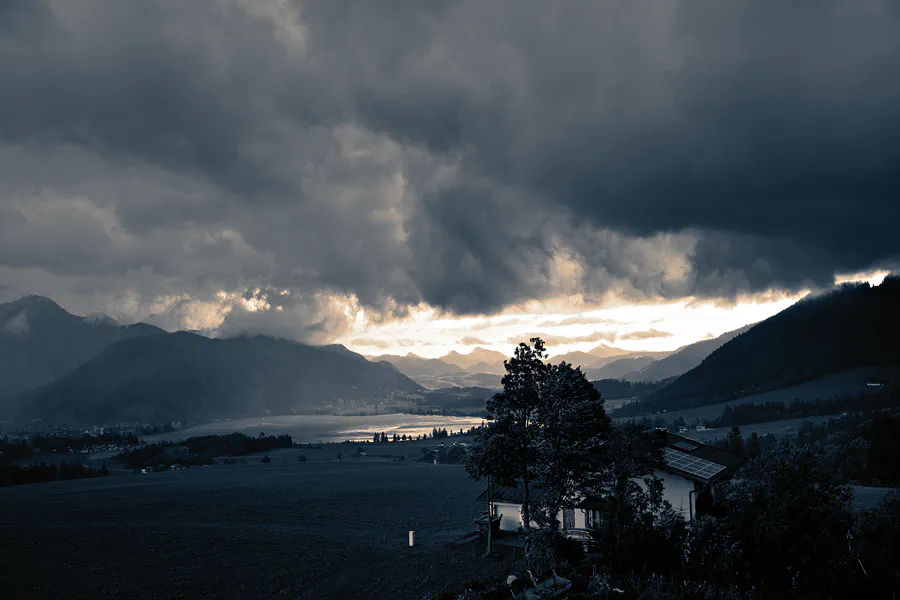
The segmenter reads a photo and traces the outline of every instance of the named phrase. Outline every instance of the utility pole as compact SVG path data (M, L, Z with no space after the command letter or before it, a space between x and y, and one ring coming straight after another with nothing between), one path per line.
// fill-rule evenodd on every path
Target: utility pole
M487 546L485 556L489 556L492 552L492 540L493 518L493 476L488 476L488 507L487 530Z

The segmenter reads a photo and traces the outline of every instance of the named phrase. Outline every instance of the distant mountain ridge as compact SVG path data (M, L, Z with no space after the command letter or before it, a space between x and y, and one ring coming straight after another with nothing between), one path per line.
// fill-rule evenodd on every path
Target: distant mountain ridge
M585 370L587 376L591 379L628 379L629 374L646 367L661 359L668 357L672 353L668 352L636 352L620 357L614 357L610 360L601 366L590 367Z
M476 365L480 368L488 368L492 369L503 368L503 361L509 357L500 352L485 349L477 346L473 351L467 354L461 354L455 351L450 352L440 359L463 370L471 372ZM490 371L475 371L478 372L492 372Z
M626 380L644 382L659 381L679 376L696 367L709 355L730 340L752 328L754 324L750 324L736 330L728 332L712 339L702 340L682 347L665 357L654 361L639 369L621 376Z
M737 335L712 353L696 367L646 399L645 406L648 411L705 405L799 384L832 374L859 367L900 367L900 277L888 276L880 286L846 284L826 294L804 299L772 317Z
M371 357L368 359L377 362L383 361L389 363L395 367L401 372L410 377L434 376L458 373L462 371L459 367L450 364L440 359L427 359L411 353L404 356L396 355L383 355L375 357Z
M499 352L478 347L468 354L462 354L453 350L443 357L428 359L409 352L406 356L396 355L389 355L367 356L368 360L377 362L385 361L391 364L404 374L414 379L430 380L434 378L451 377L447 383L453 382L453 376L458 376L464 378L471 374L501 375L505 373L503 363L508 357Z
M500 386L499 380L505 373L504 361L509 358L500 352L477 348L467 355L452 351L440 358L429 359L410 353L404 356L396 355L367 356L368 361L387 361L400 371L425 386L438 388L450 385L472 386L471 376L484 377L480 383L485 386L490 380L493 387ZM576 351L555 355L551 352L547 362L555 364L564 361L581 367L591 379L617 379L643 368L657 360L669 356L672 352L630 351L602 344L588 351Z
M587 351L574 351L554 356L551 350L550 361L555 364L564 361L575 366L582 366L583 369L592 368L599 368L617 358L623 357L633 353L630 351L604 344L601 344Z
M115 342L75 370L51 383L17 396L15 409L17 418L39 418L56 423L145 422L175 420L207 420L223 417L240 417L311 412L326 406L340 406L342 400L366 401L393 395L423 393L423 388L388 365L373 363L341 346L314 346L263 336L213 339L185 332L135 338Z
M114 342L137 337L164 334L163 330L148 324L122 325L105 316L82 317L70 314L53 301L42 296L26 296L12 302L0 304L0 397L13 394L48 383L79 366Z

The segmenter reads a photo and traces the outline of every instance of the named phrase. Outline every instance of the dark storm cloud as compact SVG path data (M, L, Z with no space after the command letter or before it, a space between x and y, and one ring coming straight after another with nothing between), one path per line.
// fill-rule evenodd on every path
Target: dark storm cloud
M900 10L892 0L801 2L568 2L551 8L544 2L423 1L388 7L382 2L239 0L140 3L48 0L0 2L0 270L11 289L91 300L124 289L141 296L215 300L218 290L289 289L296 303L268 313L228 312L223 331L288 329L294 336L312 338L346 326L321 294L354 294L362 304L396 315L421 301L455 313L488 313L534 298L573 293L649 298L692 295L732 297L739 292L829 284L834 274L896 262L900 185Z

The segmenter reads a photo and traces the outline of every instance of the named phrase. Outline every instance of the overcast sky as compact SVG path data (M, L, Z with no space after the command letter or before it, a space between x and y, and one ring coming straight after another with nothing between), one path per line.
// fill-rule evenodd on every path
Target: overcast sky
M480 342L496 347L532 326L572 347L614 341L633 347L672 347L773 314L806 292L833 284L836 275L896 268L900 250L900 3L890 0L759 1L431 0L398 3L379 0L228 0L128 2L105 0L3 0L0 14L0 301L38 292L79 314L105 312L123 321L148 320L164 327L202 329L221 335L258 331L311 342L342 341L370 354L413 348L434 355ZM577 330L550 323L586 313L618 323L581 323ZM628 307L628 318L592 311Z

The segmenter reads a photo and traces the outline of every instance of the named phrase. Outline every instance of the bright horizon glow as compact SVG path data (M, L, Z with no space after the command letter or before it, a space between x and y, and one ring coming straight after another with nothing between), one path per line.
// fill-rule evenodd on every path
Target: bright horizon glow
M710 338L771 317L794 303L809 292L792 295L773 293L739 299L734 305L725 305L718 301L689 298L673 302L605 307L571 306L571 310L540 311L540 305L528 311L505 312L496 316L451 318L437 317L435 311L428 309L414 312L410 317L379 325L356 322L352 332L339 341L352 350L369 356L414 354L426 358L438 358L453 350L465 355L478 347L510 355L518 342L537 334L544 338L551 356L577 351L586 351L603 344L629 351L670 351L694 342Z
M864 272L853 274L846 274L835 276L835 284L838 285L845 283L856 282L866 282L873 286L879 286L890 273L890 271L884 270L876 270L872 271Z
M587 351L604 344L630 351L669 351L762 321L784 310L808 294L808 290L793 294L772 291L740 298L731 306L720 301L689 298L671 302L597 307L585 306L580 296L557 298L542 302L535 301L493 316L452 318L438 316L437 311L427 307L414 310L409 317L374 326L363 319L357 319L351 332L338 341L354 351L370 356L415 354L424 358L439 358L452 351L468 354L478 347L511 355L517 343L537 334L544 338L551 357L575 351ZM866 282L874 286L880 285L890 272L885 270L836 275L834 283Z
M414 354L426 358L439 358L452 351L467 355L477 348L489 349L510 356L517 344L537 335L544 339L551 357L575 351L588 351L602 344L628 351L669 351L762 321L784 310L809 293L805 291L793 293L770 291L739 297L733 302L716 299L685 298L671 301L624 304L622 299L611 296L592 302L577 294L530 301L506 309L495 315L456 317L424 304L411 308L406 317L382 321L379 315L372 315L351 296L323 296L323 302L330 302L347 320L339 336L324 338L316 343L339 343L356 352L369 356ZM207 329L213 333L231 312L260 313L282 310L281 306L271 304L267 295L256 288L254 296L220 290L215 301L192 300L188 297L161 297L152 308L159 310L177 302L185 304L184 319L188 329ZM835 284L866 282L874 286L880 285L889 273L886 269L835 275ZM289 295L290 290L282 290L278 294Z

